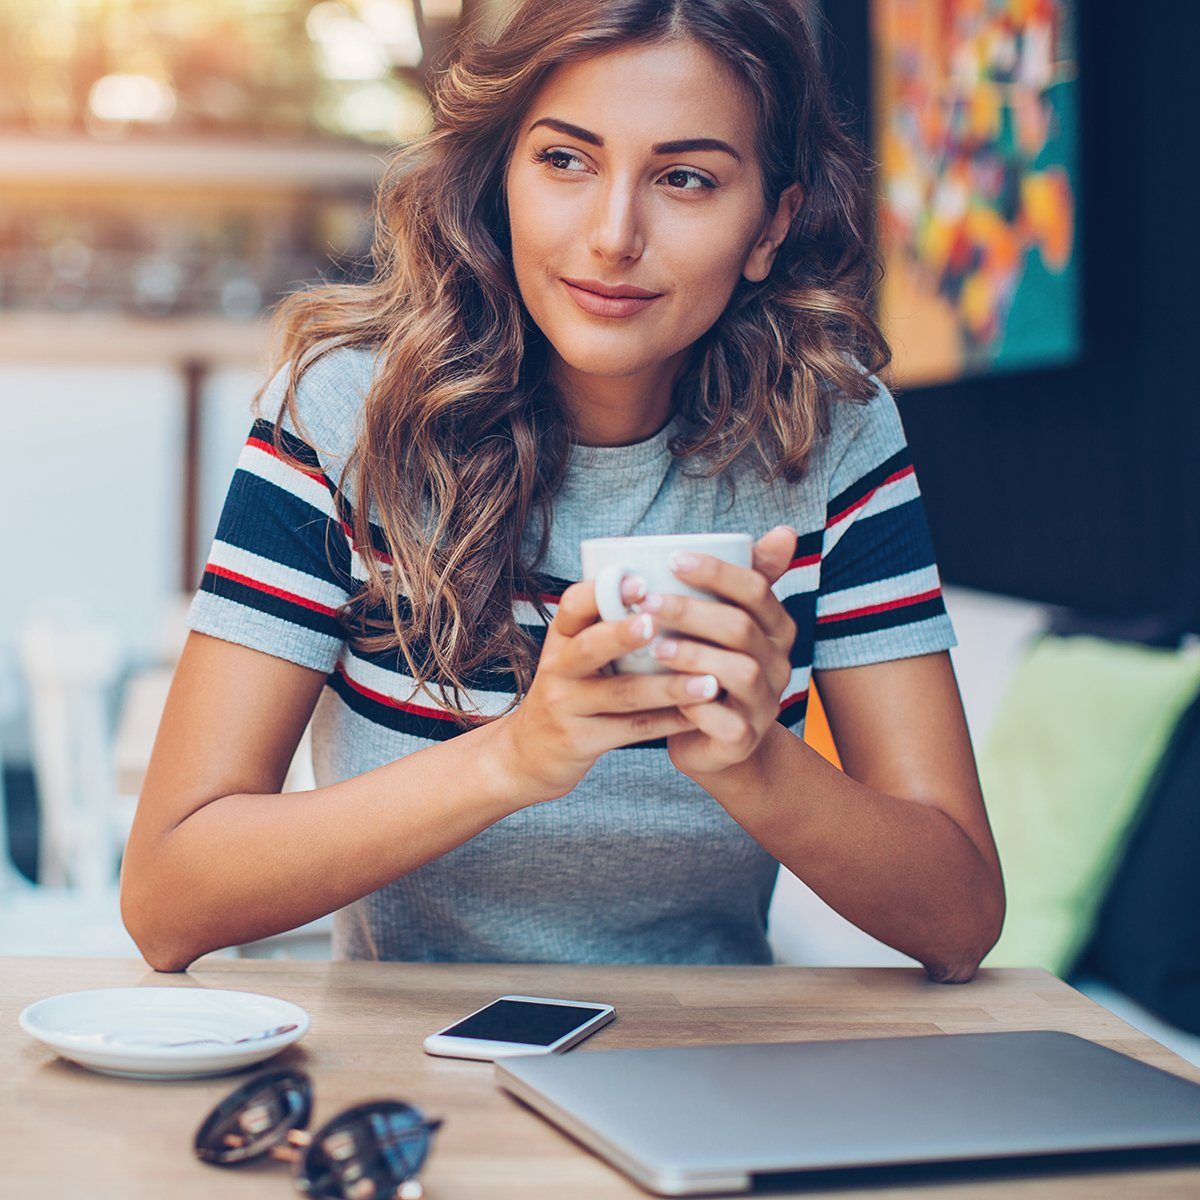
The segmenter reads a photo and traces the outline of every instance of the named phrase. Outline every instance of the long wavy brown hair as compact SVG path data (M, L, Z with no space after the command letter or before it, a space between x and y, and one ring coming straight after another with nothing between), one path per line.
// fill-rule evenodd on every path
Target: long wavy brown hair
M885 366L891 354L870 310L878 274L870 240L869 171L861 149L835 112L801 0L525 0L491 42L467 36L434 90L432 131L397 149L375 197L374 277L367 283L320 286L290 294L276 310L277 368L291 362L275 435L277 451L291 459L280 437L285 410L302 433L295 390L304 371L337 347L370 347L377 356L360 429L342 478L353 483L352 532L368 577L339 615L352 647L364 653L402 651L409 674L463 726L484 719L461 695L505 664L515 682L514 707L529 689L539 644L514 618L514 598L526 598L545 622L547 580L537 572L550 538L553 498L564 476L574 435L570 414L549 385L547 341L522 305L511 260L503 177L526 111L547 76L556 66L624 46L674 38L694 38L731 68L756 107L758 155L767 214L774 211L784 187L799 181L805 197L765 282L740 280L722 316L695 345L673 388L672 404L687 420L668 448L707 477L721 473L745 452L761 478L797 481L826 422L826 399L864 401L875 391L867 375ZM521 534L533 519L539 547L530 562L521 560Z

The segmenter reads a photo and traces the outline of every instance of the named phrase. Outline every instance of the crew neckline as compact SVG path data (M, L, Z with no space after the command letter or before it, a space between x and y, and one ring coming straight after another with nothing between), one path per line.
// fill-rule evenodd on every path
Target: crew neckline
M570 461L570 468L600 468L611 470L629 467L643 467L661 458L670 457L667 443L684 425L683 415L677 410L659 431L643 441L617 446L598 446L573 443Z

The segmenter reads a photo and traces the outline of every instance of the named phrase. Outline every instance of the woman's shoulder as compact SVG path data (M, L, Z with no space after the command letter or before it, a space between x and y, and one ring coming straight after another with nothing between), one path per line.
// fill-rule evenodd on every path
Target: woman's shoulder
M815 436L807 455L802 478L789 484L780 475L776 481L777 486L808 491L843 473L845 468L865 459L881 460L896 451L905 440L895 400L889 388L874 375L868 375L870 390L865 398L851 396L838 389L827 388L818 393ZM746 447L733 465L739 484L760 473L761 461L753 447Z
M816 537L823 535L831 506L869 481L891 461L900 461L904 442L893 395L882 382L871 376L872 390L864 400L831 390L821 394L817 433L805 460L801 475L789 477L782 472L769 479L763 472L763 459L746 451L727 469L733 495L728 512L737 514L739 527L747 525L764 530L781 521L793 525L801 535ZM698 504L702 498L696 495L692 500Z
M364 405L376 368L376 353L374 349L341 346L328 351L311 361L301 373L296 385L294 405L295 418L283 408L283 403L293 365L291 359L279 367L264 389L257 406L258 415L274 425L278 422L289 435L297 438L314 451L325 468L346 461L360 428Z
M867 378L871 389L865 398L851 397L840 391L831 391L823 396L824 412L823 426L825 431L814 446L814 454L818 456L827 478L844 479L847 473L860 473L886 460L904 448L906 440L898 408L891 390L875 374Z

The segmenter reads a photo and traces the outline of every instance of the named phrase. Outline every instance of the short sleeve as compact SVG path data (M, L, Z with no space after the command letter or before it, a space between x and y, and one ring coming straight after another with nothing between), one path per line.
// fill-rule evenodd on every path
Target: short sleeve
M281 433L286 447L303 465L294 467L275 451L273 422L257 418L251 428L233 473L201 583L186 616L190 629L265 652L306 667L331 673L340 658L344 637L336 613L353 589L350 543L339 513L337 492L316 450L286 426ZM266 395L263 412L277 392L278 375Z
M881 383L875 396L863 405L842 401L836 402L833 445L842 447L830 475L817 602L813 665L816 670L861 665L946 650L958 643L943 600L931 535L900 417L891 394Z

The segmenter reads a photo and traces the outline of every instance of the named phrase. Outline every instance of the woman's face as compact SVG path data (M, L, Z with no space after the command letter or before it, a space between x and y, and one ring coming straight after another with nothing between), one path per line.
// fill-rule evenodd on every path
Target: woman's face
M627 47L553 70L524 117L505 176L515 276L526 307L564 363L582 373L619 377L650 370L684 351L716 322L740 277L763 280L799 199L799 188L788 189L775 215L766 211L755 148L755 115L729 69L700 44L690 40ZM654 299L605 302L585 289L599 285L644 289Z

